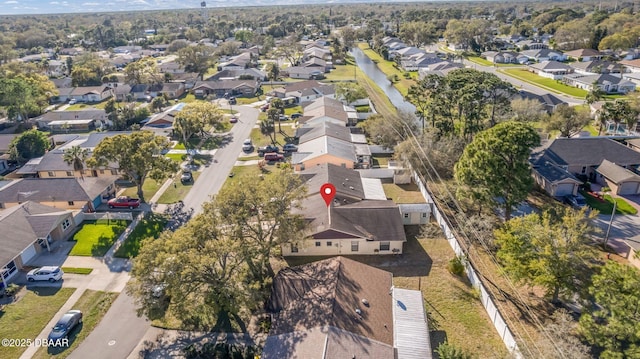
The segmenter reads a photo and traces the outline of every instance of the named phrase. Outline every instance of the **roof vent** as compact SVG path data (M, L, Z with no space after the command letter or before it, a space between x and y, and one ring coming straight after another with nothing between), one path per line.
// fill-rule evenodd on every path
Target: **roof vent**
M356 310L355 308L355 312L359 315L362 315L362 310L358 308Z
M354 187L353 186L349 186L349 189L354 190Z
M367 307L371 306L370 305L367 299L364 298L360 301Z

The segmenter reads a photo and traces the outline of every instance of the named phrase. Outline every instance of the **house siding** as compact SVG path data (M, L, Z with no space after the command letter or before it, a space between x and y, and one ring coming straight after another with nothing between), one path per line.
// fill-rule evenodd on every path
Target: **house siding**
M326 154L325 155L319 156L303 162L304 168L308 169L326 163L344 167L352 169L354 168L354 162L346 159ZM301 164L295 164L295 169L300 172L302 165Z
M390 241L389 250L379 251L380 243L385 241L368 241L364 239L350 239L307 239L298 245L298 253L291 252L291 244L282 245L282 254L285 256L305 256L328 255L374 255L401 254L404 241ZM351 243L358 241L358 251L351 251ZM320 246L316 247L315 242L320 242ZM331 246L327 246L327 241L331 241Z

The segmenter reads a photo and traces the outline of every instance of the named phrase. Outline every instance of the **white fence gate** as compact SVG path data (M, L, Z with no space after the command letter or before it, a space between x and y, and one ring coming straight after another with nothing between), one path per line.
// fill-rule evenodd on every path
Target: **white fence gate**
M85 220L126 220L131 221L133 220L133 216L131 212L109 212L91 213L79 212L74 218L75 223L79 224Z

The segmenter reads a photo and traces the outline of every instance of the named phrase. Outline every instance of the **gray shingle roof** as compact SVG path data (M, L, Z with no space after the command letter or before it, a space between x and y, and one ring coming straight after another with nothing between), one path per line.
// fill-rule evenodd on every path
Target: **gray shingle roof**
M39 238L45 238L53 229L55 224L60 220L62 216L66 216L70 212L32 202L26 202L21 205L9 208L0 212L0 247L0 266L4 266L10 261L17 256L26 248Z
M336 188L336 195L335 199L341 202L346 199L349 203L364 199L365 196L360 174L358 171L331 164L324 164L300 171L300 175L305 181L310 195L319 193L321 186L326 183L332 183Z
M326 122L300 127L297 131L297 133L302 133L299 137L299 144L301 144L322 136L328 136L332 137L337 138L344 141L351 142L351 135L350 131L346 126L324 121Z
M640 176L636 174L631 171L620 166L613 162L607 160L603 160L599 167L595 170L599 173L616 184L620 185L619 184L627 182L640 182Z
M92 201L117 179L117 176L106 176L102 177L68 178L28 178L17 180L9 186L0 189L0 203L10 203L30 201L37 202L62 201Z
M356 162L357 160L354 146L351 142L345 141L329 136L322 136L298 145L298 152L294 153L292 157L292 163L300 163L327 154L349 161Z
M637 152L611 139L597 137L599 138L563 138L555 139L548 148L545 153L552 161L560 165L576 165L599 166L605 159L616 163L620 165L640 165L640 152Z

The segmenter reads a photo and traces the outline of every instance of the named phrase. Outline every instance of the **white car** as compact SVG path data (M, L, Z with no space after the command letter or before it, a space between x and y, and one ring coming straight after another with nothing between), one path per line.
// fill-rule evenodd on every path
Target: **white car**
M32 270L27 273L27 280L30 282L47 280L51 282L57 281L61 279L64 273L60 267L56 266L46 266L38 268Z
M71 99L68 104L71 105L76 104L77 102L77 100L75 99Z
M251 140L250 139L246 139L243 143L242 150L244 152L249 152L253 151L254 148Z

